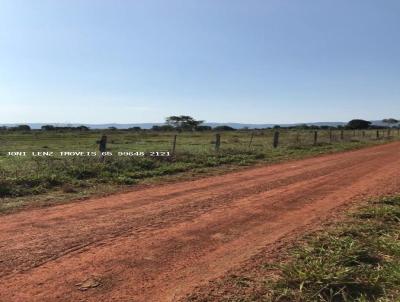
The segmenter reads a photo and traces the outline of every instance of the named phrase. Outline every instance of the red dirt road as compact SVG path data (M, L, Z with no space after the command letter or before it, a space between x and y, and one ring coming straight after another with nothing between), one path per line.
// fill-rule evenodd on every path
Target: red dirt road
M0 217L0 302L21 301L25 302L38 301L176 301L208 281L224 275L227 271L239 266L267 246L274 244L308 226L318 224L336 208L364 197L400 191L400 142L360 150L274 165L253 168L225 175L143 189L136 191L98 199L27 211Z

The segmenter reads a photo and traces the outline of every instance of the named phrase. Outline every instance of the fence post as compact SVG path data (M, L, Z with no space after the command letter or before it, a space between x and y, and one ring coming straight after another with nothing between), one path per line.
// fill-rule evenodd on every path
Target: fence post
M378 129L376 132L376 138L379 139L380 138L380 134Z
M273 142L273 147L276 148L279 146L279 135L280 135L279 131L275 131L274 133Z
M177 135L175 134L173 139L172 152L171 152L173 156L175 153L176 149Z
M220 135L218 132L216 135L215 146L215 150L218 151L219 151L220 147Z
M340 137L343 142L344 139L344 130L341 130Z
M316 145L317 145L318 139L318 131L314 131L314 140L313 144Z
M296 145L300 145L300 133L298 129L296 132Z
M366 134L364 130L362 132L362 138L365 138L365 134Z
M104 160L104 155L101 153L106 152L107 142L107 137L106 135L102 135L100 140L95 143L99 144L99 151L100 153L99 160L102 161Z
M329 131L329 138L331 144L333 140L333 131L331 128Z
M253 139L254 135L254 131L252 131L250 140L248 148L251 148L251 146Z

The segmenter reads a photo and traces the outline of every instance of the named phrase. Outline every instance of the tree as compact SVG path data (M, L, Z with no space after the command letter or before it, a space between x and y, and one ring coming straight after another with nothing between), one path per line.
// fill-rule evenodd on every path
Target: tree
M44 131L50 131L55 130L55 126L51 125L45 125L41 127L41 130Z
M189 116L181 115L179 116L171 116L166 118L166 124L171 126L180 131L192 131L196 130L197 127L205 121L195 120L193 117Z
M346 128L351 129L368 129L371 125L372 123L370 121L366 121L361 119L352 119L346 126Z
M214 127L214 129L212 130L219 131L235 131L236 129L226 125L223 125L219 126Z
M393 118L389 118L387 119L383 119L382 121L383 123L388 124L389 127L399 123L399 120Z
M176 129L173 126L169 125L165 125L157 126L159 125L154 125L151 129L151 130L156 131L172 131Z
M204 125L200 125L196 127L196 131L210 131L213 129L211 128L213 127Z
M89 131L90 130L89 127L83 125L81 125L75 128L78 130L81 131Z
M128 128L128 130L137 131L143 130L140 128L142 127L136 126Z
M10 130L21 131L30 131L31 129L32 128L28 125L18 125L18 126L10 128Z

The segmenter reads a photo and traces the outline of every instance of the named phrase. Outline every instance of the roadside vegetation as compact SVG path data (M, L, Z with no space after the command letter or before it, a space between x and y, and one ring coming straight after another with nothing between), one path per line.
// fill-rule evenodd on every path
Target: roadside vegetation
M137 184L172 175L196 175L261 163L270 163L292 159L297 159L320 154L349 150L382 143L400 138L399 129L375 129L357 130L350 127L360 127L360 120L348 124L349 128L311 127L302 124L296 128L284 128L247 130L234 130L230 127L220 126L215 129L203 129L202 122L187 116L174 116L167 119L166 129L143 130L138 127L121 131L114 128L103 130L91 130L84 126L72 128L66 127L43 126L41 130L30 130L28 126L23 125L13 128L0 130L0 212L12 211L26 204L34 205L36 201L43 197L64 200L89 196L94 193L110 193ZM56 155L62 151L76 151L93 152L99 149L99 140L103 135L107 136L107 152L112 152L113 156L106 157L101 161L98 156L81 156L66 157ZM119 152L145 152L146 156L115 156ZM54 156L32 156L32 152L54 152ZM150 151L161 152L170 152L168 156L149 156ZM26 152L26 156L9 156L7 152ZM276 132L279 132L279 143L275 149L273 142Z
M266 263L258 268L259 277L255 278L251 275L231 276L228 280L230 290L203 298L196 296L189 297L188 301L223 301L302 302L335 302L400 301L400 195L370 201L366 205L350 214L343 223L330 225L322 231L318 231L307 236L288 251L282 263Z

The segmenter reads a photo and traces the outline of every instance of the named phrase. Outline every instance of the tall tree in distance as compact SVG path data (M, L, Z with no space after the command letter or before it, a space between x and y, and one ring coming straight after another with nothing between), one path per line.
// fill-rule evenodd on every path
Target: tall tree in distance
M179 116L171 116L166 118L166 124L174 127L176 130L181 131L195 131L197 127L203 123L204 121L199 120L195 120L194 118L190 116L181 115Z
M346 128L351 129L365 129L369 128L372 123L369 121L364 120L360 119L352 119L346 126Z

